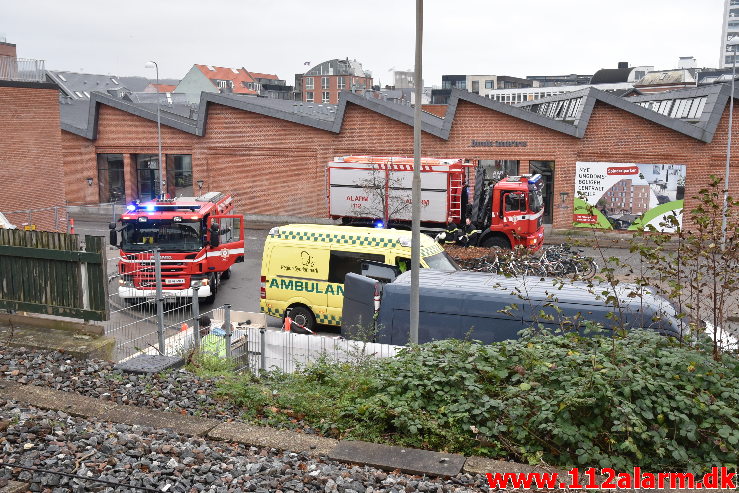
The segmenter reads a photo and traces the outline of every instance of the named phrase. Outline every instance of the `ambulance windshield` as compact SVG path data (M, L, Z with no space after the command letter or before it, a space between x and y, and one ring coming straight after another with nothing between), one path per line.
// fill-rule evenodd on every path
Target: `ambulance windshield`
M447 272L449 272L461 270L454 260L445 252L440 252L440 253L430 256L422 258L428 265L430 269Z
M135 221L124 221L123 225L120 248L124 251L131 252L151 250L156 247L169 252L186 252L199 251L203 245L200 232L201 225L199 221L186 221L174 222L170 220L150 220L143 222Z

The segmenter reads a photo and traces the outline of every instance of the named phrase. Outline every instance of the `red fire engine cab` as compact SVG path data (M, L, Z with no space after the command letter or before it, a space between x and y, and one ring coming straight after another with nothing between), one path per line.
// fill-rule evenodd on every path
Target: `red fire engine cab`
M198 197L180 197L173 199L156 199L145 203L138 202L127 205L127 211L120 216L120 226L116 223L110 223L110 244L120 248L118 295L125 300L130 300L154 297L156 292L155 268L153 250L158 249L160 253L163 291L165 298L192 298L194 286L199 286L198 298L208 304L214 301L221 279L228 279L232 265L244 261L244 224L243 215L233 214L233 200L231 195L218 192L210 192Z
M497 247L506 249L519 248L526 248L535 251L542 247L544 236L544 230L542 220L544 209L542 192L543 184L541 175L536 175L509 176L502 179L482 192L481 197L476 197L476 204L481 204L478 222L472 217L473 222L482 226L482 232L478 244L485 247ZM474 207L471 215L475 216Z
M543 184L541 175L503 176L487 176L485 170L476 163L457 159L421 158L421 228L428 232L439 232L445 229L448 217L461 226L469 216L481 232L477 245L486 247L539 249L543 242L542 216L544 212L542 192ZM327 167L329 215L335 219L342 219L342 224L410 229L411 217L411 187L414 159L407 157L369 156L344 156L335 158ZM474 191L467 186L468 174L475 172Z

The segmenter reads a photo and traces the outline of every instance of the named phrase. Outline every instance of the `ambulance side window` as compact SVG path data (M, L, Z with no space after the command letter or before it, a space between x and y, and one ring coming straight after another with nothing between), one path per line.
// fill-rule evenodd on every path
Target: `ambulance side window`
M403 273L410 269L411 265L411 259L409 258L400 257L396 257L395 264L397 266L401 273Z
M347 273L361 274L361 265L362 261L370 260L385 263L384 255L355 252L335 251L333 249L330 253L328 282L333 283L338 283L343 284Z

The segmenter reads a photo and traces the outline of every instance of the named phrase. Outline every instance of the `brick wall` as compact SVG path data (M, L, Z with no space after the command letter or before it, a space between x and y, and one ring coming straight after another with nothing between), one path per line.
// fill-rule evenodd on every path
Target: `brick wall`
M0 82L0 107L2 111L0 123L0 182L2 189L0 196L0 212L36 209L46 209L29 213L12 213L6 215L11 222L20 227L29 221L41 230L66 231L65 185L59 114L58 89L48 84Z
M441 117L445 117L447 111L448 105L442 104L422 104L422 110L431 114Z
M0 42L0 56L13 57L17 57L16 50L16 45L11 43Z
M194 181L204 180L203 191L221 191L234 193L238 210L245 213L308 216L326 216L328 212L325 166L335 156L354 154L413 156L413 132L411 127L354 104L347 105L342 131L338 134L210 103L205 137L198 137L162 126L163 153L168 154L193 154ZM706 144L602 103L596 103L585 138L579 139L460 100L448 141L424 133L422 144L423 156L445 158L519 160L522 174L528 171L529 161L555 161L553 222L555 227L567 228L571 226L576 161L583 161L687 165L686 194L688 208L692 206L691 198L712 173L723 175L726 147L727 115L721 122L712 143ZM135 171L130 157L137 153L157 153L156 123L101 105L97 142L91 143L71 134L64 133L64 150L67 187L70 201L96 202L94 195L86 194L85 175L96 172L95 153L122 153L126 162L128 199L135 195ZM488 140L527 142L525 147L472 147L472 140ZM731 192L739 197L739 173L732 171ZM739 148L734 157L739 160Z

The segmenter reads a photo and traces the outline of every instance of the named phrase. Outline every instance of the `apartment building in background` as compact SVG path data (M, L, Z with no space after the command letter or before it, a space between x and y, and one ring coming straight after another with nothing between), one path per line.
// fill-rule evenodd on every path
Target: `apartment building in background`
M296 100L301 100L308 103L337 104L339 99L339 94L343 91L350 91L356 94L361 94L373 88L373 80L371 72L362 68L360 61L345 59L334 59L326 61L314 66L303 74L296 74L295 78Z
M727 46L728 41L735 36L739 35L739 0L724 0L725 2L722 26L721 51L719 62L719 67L722 68L733 65L734 55L731 48Z

